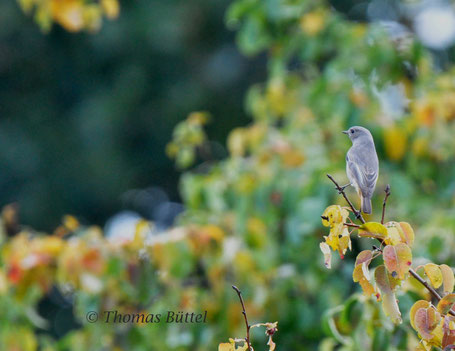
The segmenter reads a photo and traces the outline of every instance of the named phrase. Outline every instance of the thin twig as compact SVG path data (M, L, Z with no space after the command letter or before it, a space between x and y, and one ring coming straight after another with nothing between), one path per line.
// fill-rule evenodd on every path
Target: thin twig
M245 341L247 342L248 350L249 351L251 351L250 336L249 337L250 327L251 327L248 322L247 316L244 303L241 292L237 287L233 285L232 287L237 293L239 297L242 307L242 313L244 316L246 327L246 336Z
M388 183L385 189L385 196L383 201L383 205L382 214L381 224L384 224L384 220L386 207L387 200L390 195L390 186Z
M344 226L356 228L358 228L361 226L353 223L344 223Z
M437 291L430 286L420 275L411 268L409 271L410 274L426 288L435 299L439 302L442 298ZM449 310L451 311L447 312L453 316L455 316L455 312L453 310Z
M354 206L345 193L344 189L341 187L339 185L330 174L327 174L327 177L335 184L336 188L340 194L342 194L346 201L349 205L357 218L363 223L365 223L365 221L362 215L360 210L358 211L356 210Z

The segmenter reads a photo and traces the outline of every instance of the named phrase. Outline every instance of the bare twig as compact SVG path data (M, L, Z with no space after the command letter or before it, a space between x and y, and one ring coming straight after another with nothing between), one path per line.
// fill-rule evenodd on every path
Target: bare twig
M353 223L344 223L344 226L356 228L358 228L361 226Z
M246 312L244 303L241 292L237 287L233 285L232 287L237 293L239 297L241 303L242 309L242 313L244 316L246 327L246 336L245 341L247 342L248 350L249 351L251 351L252 350L250 342L250 338L249 334L251 326L249 325Z
M384 220L386 207L387 200L390 195L390 186L388 183L385 189L385 196L383 202L382 216L381 220L381 224L384 224Z
M352 203L347 196L343 188L339 186L339 185L330 174L327 174L327 177L334 183L337 190L345 199L347 203L348 203L356 217L358 219L363 223L365 223L365 221L362 215L360 210L358 211L357 211Z

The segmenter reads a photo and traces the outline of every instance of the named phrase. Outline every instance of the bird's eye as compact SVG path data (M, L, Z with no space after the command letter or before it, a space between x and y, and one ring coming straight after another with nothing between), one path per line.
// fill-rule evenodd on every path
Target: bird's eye
M351 130L352 135L355 131L356 130L351 129Z

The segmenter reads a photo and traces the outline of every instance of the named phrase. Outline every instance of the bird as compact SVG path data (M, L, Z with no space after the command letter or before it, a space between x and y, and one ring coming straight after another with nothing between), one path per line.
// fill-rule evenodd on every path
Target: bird
M349 183L342 187L343 191L348 186L353 185L360 197L361 203L361 211L366 214L372 214L372 206L371 201L376 185L379 173L379 163L373 138L369 130L360 126L354 126L343 132L344 134L348 135L353 144L346 154L346 171L349 181Z

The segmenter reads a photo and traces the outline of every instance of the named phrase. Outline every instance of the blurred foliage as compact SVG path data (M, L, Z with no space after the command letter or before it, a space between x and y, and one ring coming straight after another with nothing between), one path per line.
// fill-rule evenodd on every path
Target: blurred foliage
M18 0L21 7L26 13L34 12L34 18L44 32L50 31L53 21L59 24L67 30L71 32L77 32L85 29L93 32L100 29L103 15L111 19L118 17L119 13L119 4L117 0L103 0L97 1L75 0L48 0L44 1L38 0Z
M129 240L121 242L103 237L100 229L89 227L61 230L69 239L52 236L44 237L24 227L13 239L4 239L2 260L3 292L1 311L3 344L33 350L38 343L51 349L94 350L112 349L129 350L212 350L230 335L243 335L243 320L230 287L233 283L242 289L250 321L277 320L281 326L275 341L282 350L407 350L418 346L418 339L409 324L409 309L424 291L407 291L397 296L405 324L394 326L375 302L354 292L358 289L352 282L353 259L358 252L371 249L371 244L354 239L342 265L338 259L332 262L332 271L326 271L318 249L323 233L320 227L320 215L329 204L340 203L325 175L328 171L338 179L345 179L344 155L350 143L340 132L352 125L363 125L372 131L380 157L378 192L389 182L393 191L387 211L392 218L406 218L415 228L414 257L443 264L454 265L455 221L452 213L455 202L455 117L452 98L455 90L454 68L437 66L430 53L411 34L396 39L379 23L352 22L322 0L236 0L227 11L227 25L237 30L237 44L246 55L267 55L268 80L251 86L246 97L246 109L252 118L250 125L233 129L226 140L230 155L220 162L198 157L213 146L201 130L201 121L192 117L178 126L168 150L181 166L198 165L181 177L181 192L186 208L174 229L165 232L153 231L153 223L139 221ZM175 308L190 311L208 311L209 323L205 325L150 325L87 323L84 318L88 311L102 311L115 308L121 311L147 311L151 313ZM46 331L48 327L36 313L37 302L45 294L55 295L54 285L66 298L64 303L74 308L78 328L56 342ZM373 205L375 216L379 212L382 196L377 196ZM266 336L255 335L258 345L265 345ZM5 321L16 322L13 330ZM229 108L229 101L224 101L222 108Z
M247 60L235 49L234 34L225 28L223 17L229 1L194 0L190 2L152 0L122 1L120 16L114 21L105 21L97 34L67 32L56 24L45 36L32 17L24 14L16 1L0 0L0 195L3 204L17 202L21 209L21 220L41 230L52 231L65 213L77 213L82 221L101 225L113 214L124 208L138 212L147 219L156 219L150 206L130 196L130 191L158 187L168 195L170 201L179 201L177 186L179 174L165 153L165 145L171 139L173 127L191 111L205 109L216 116L208 127L213 151L210 156L212 160L223 158L227 153L221 144L231 128L247 122L242 100L247 86L264 74L263 59Z

